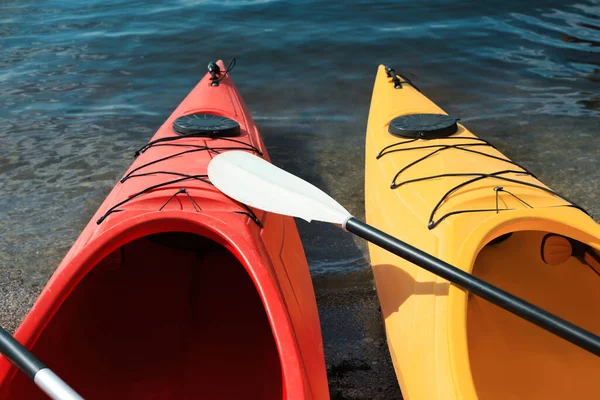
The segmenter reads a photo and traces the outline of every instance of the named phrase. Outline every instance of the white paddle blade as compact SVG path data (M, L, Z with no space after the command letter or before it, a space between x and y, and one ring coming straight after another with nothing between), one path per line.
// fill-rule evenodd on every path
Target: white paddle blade
M351 214L332 198L315 186L279 168L259 157L244 151L229 151L218 155L211 160L208 167L208 176L213 185L229 197L255 208L270 212L301 218L309 222L314 220L332 223L344 227Z

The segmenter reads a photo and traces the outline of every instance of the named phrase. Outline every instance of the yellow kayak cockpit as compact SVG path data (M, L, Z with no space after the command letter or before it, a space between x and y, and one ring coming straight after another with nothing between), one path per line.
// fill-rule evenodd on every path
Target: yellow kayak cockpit
M469 295L467 305L467 337L469 357L474 386L480 398L516 398L533 399L570 398L574 399L595 398L600 390L600 374L599 361L597 357L514 315L473 295ZM542 231L518 231L500 243L487 245L478 253L472 272L476 276L549 311L592 332L600 332L600 319L597 314L600 301L600 276L591 266L565 251L560 256L555 258L556 264L546 263L542 257L543 251L549 252L548 247L543 245L545 239L566 237Z

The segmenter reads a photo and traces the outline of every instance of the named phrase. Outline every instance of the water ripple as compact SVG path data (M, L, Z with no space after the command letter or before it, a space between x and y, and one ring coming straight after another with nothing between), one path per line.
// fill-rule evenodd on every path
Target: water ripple
M505 2L455 1L284 1L167 0L158 5L138 0L99 1L27 0L0 3L0 175L0 275L14 265L24 271L26 284L37 285L43 282L131 160L131 151L145 142L202 75L209 60L238 57L234 77L263 134L274 160L334 193L355 213L363 213L362 166L365 127L375 68L380 63L390 64L415 80L439 105L485 132L500 132L497 137L519 157L519 144L556 143L575 126L586 144L564 144L559 158L599 143L597 129L600 111L600 4L589 0L571 4L560 1ZM343 238L327 230L302 228L313 271L324 273L367 268L362 251L349 242L335 255ZM577 166L593 176L595 163ZM527 134L517 134L527 125Z

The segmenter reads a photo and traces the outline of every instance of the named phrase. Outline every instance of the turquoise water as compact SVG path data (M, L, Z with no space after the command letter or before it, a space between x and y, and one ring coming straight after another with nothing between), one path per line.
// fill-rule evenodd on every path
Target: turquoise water
M238 58L233 75L262 132L276 162L326 188L355 213L362 213L362 166L363 138L374 75L378 63L390 64L416 81L425 93L483 137L492 140L510 156L531 167L557 189L567 192L593 211L600 208L590 197L600 179L598 168L600 105L600 2L471 2L193 1L171 0L155 6L141 1L84 1L4 2L0 7L0 144L0 242L2 271L9 266L23 283L37 286L43 283L111 187L131 161L131 151L145 142L202 75L209 60ZM305 236L314 273L329 273L365 268L366 262L352 241Z

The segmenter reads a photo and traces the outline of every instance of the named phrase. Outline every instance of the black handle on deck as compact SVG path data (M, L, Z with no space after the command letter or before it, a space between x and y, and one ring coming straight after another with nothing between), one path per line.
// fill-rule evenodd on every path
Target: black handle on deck
M346 224L346 230L400 257L437 275L506 310L531 322L600 357L600 337L513 295L426 253L395 238L355 218L350 218Z
M47 367L15 339L10 334L0 327L0 353L12 362L16 366L32 379L34 378L38 371Z

